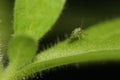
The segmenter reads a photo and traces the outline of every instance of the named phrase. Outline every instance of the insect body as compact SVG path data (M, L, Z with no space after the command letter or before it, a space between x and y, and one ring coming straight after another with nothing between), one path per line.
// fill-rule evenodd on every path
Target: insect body
M83 30L79 27L75 29L74 29L71 34L70 39L73 40L81 39L81 38L83 34Z

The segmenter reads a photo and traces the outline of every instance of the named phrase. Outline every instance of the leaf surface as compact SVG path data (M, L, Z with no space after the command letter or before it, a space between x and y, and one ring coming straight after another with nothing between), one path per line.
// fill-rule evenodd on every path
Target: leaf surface
M59 16L61 12L61 11L63 8L63 6L65 2L65 0L49 0L51 1L45 0L16 0L15 6L14 19L14 27L15 35L27 35L32 37L33 39L38 40L45 35L45 33L49 31Z

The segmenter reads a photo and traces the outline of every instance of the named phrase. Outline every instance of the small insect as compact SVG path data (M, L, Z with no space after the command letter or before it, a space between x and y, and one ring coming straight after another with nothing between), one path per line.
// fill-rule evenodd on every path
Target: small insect
M71 34L70 39L73 40L77 40L82 38L83 34L83 30L79 27L75 29L74 29Z

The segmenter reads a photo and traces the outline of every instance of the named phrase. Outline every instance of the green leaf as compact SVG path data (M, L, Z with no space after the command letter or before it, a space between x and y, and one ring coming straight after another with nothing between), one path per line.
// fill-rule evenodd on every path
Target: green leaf
M87 29L85 33L86 33L85 37L79 40L77 40L71 43L69 39L41 53L37 55L36 60L35 58L34 63L31 64L16 72L12 77L17 76L19 80L21 77L25 77L40 71L49 69L57 66L70 64L73 63L93 62L104 61L119 61L120 59L120 26L120 19L116 19L114 20L102 23L98 25L92 26L92 27ZM26 75L20 75L21 73Z
M32 39L26 36L16 36L18 37L14 37L11 41L9 45L8 54L10 62L8 67L11 66L13 66L11 67L15 69L14 70L17 69L19 69L31 63L34 57L35 57L37 46L37 42L36 42ZM13 72L13 69L11 69L12 70Z
M59 16L63 7L63 6L65 2L65 0L49 0L51 1L45 0L16 0L15 7L14 21L14 25L15 35L23 35L25 34L31 36L33 39L38 40L39 40L39 38L43 37L43 35L50 30L52 26L55 22Z

